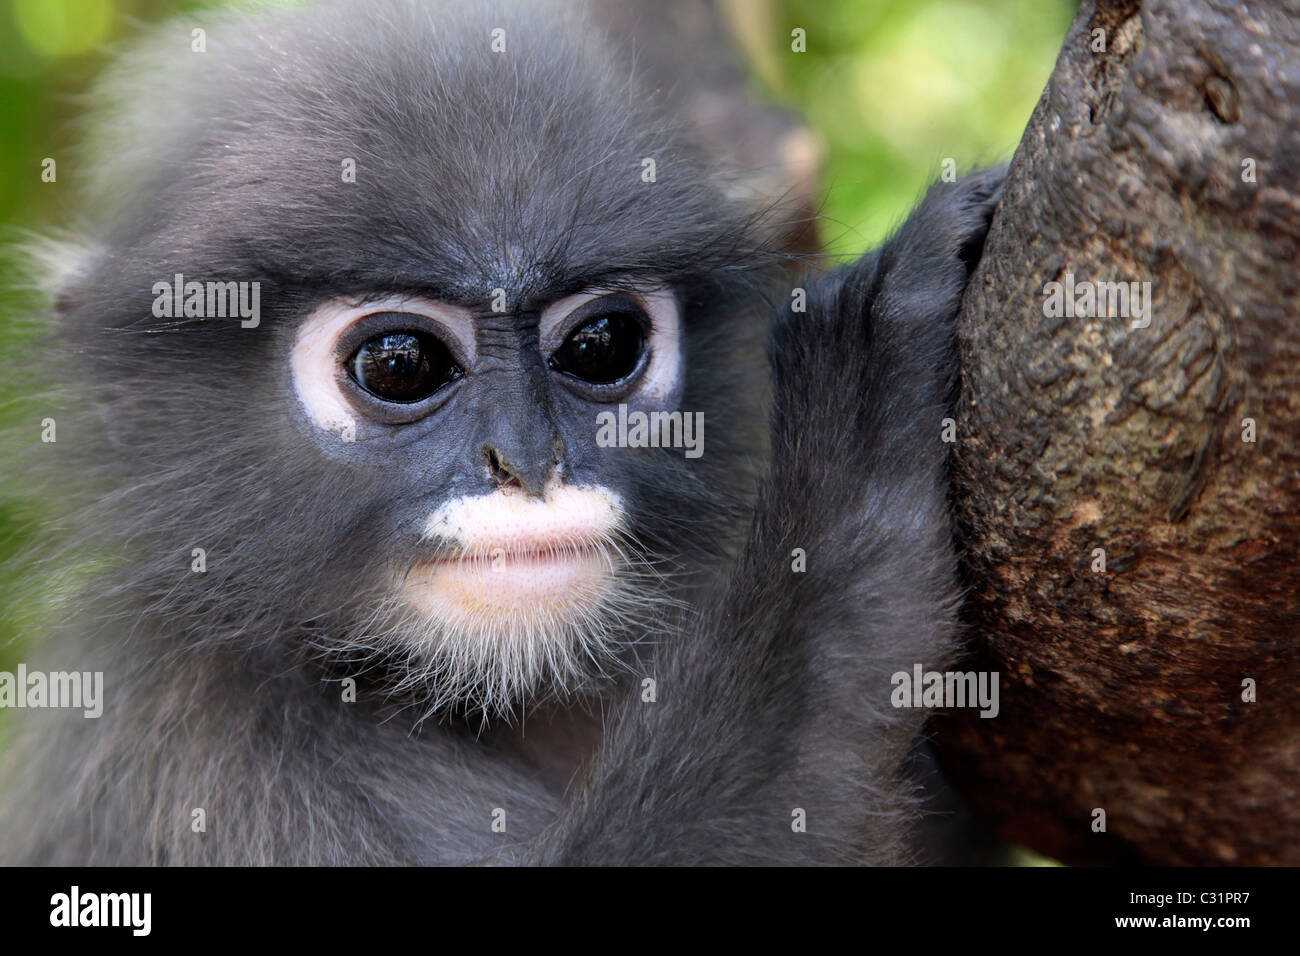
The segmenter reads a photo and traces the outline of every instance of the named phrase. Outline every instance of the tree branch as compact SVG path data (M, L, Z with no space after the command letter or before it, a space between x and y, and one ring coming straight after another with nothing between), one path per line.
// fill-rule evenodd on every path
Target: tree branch
M1002 713L993 721L956 713L933 724L945 765L967 798L1009 838L1070 862L1300 864L1300 256L1300 11L1294 3L1243 5L1227 0L1085 0L1011 166L1002 205L964 304L956 503L971 591L965 611L980 664L1001 671ZM1053 280L1079 293L1081 282L1150 282L1149 317L1046 315L1044 286ZM1106 810L1106 833L1092 832L1094 808ZM1242 701L1246 678L1257 682L1257 701Z

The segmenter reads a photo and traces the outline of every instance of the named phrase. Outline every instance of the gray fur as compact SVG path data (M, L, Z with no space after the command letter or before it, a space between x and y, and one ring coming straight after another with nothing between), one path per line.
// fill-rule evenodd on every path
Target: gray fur
M767 246L781 212L734 205L716 168L580 13L543 4L427 4L383 0L208 22L208 54L188 53L188 23L159 29L103 85L87 219L58 297L48 367L70 368L58 444L41 450L71 513L64 562L107 551L115 559L75 596L32 667L105 671L107 711L96 721L50 711L22 713L0 771L0 861L7 863L453 863L668 864L906 862L912 791L900 768L925 714L888 705L894 671L942 667L954 648L957 593L940 431L955 379L952 321L1001 188L997 171L937 186L884 248L820 279L808 278L808 313L788 313L787 263ZM575 466L618 489L629 505L647 613L619 617L628 648L619 674L543 689L506 721L465 706L429 710L437 690L370 639L376 566L412 549L411 517L478 479L449 469L456 454L429 431L365 461L331 455L305 434L289 395L284 358L295 320L322 298L349 292L421 292L481 309L495 287L511 291L502 333L524 335L540 304L612 278L667 281L685 303L687 381L680 407L706 413L709 453L692 463L670 449L582 458ZM152 318L150 285L173 274L263 282L263 327ZM526 740L540 713L587 716L602 738L576 780ZM541 399L501 390L499 414L523 419ZM645 189L636 176L642 156L657 157L659 182ZM342 156L358 158L358 184L339 184ZM191 547L211 555L207 574L189 573ZM487 51L495 26L507 28L508 55ZM358 679L359 701L341 703L338 679ZM641 702L643 677L657 680L657 702ZM791 572L791 549L807 551L807 572ZM207 833L191 832L192 809L205 809ZM791 831L793 809L807 811L807 833ZM491 830L494 809L506 811L506 833Z

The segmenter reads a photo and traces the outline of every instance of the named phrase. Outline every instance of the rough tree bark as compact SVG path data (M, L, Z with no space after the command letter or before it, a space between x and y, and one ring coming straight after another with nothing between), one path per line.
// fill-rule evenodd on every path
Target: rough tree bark
M970 588L966 612L977 661L1001 674L1001 713L995 720L956 710L933 725L942 760L960 790L1003 835L1066 862L1300 864L1300 214L1300 8L1293 2L1243 4L1228 0L1085 0L1012 164L1003 202L962 311L963 384L957 420L956 501ZM1048 317L1043 286L1073 280L1151 282L1150 327L1123 317ZM1094 809L1105 809L1105 833L1093 832ZM1255 702L1243 700L1246 678L1257 685Z

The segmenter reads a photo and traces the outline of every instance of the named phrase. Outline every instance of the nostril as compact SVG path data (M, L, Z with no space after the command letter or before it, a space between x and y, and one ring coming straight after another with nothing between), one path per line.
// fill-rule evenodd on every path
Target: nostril
M517 486L521 484L518 478L507 466L494 448L486 447L485 451L491 479L498 485L503 487L513 485Z

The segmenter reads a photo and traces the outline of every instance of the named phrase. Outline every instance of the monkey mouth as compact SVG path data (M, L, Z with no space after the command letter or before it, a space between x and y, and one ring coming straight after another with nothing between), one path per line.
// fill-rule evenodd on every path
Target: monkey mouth
M524 568L578 561L595 554L605 554L606 548L590 543L558 542L552 545L543 544L523 547L504 547L458 555L450 555L437 558L424 563L431 566L452 566L477 570L482 569L498 572L511 568Z
M444 549L411 568L404 583L404 597L416 611L464 633L486 637L541 635L564 630L591 619L596 609L607 599L622 558L617 542L622 510L617 496L603 488L574 486L552 479L541 497L529 497L516 487L448 501L427 518L424 540L437 541Z
M584 542L559 541L510 547L480 548L462 554L442 557L415 565L407 578L405 588L408 601L421 612L461 627L473 625L472 630L523 629L576 622L599 604L616 571L617 554L607 545Z

